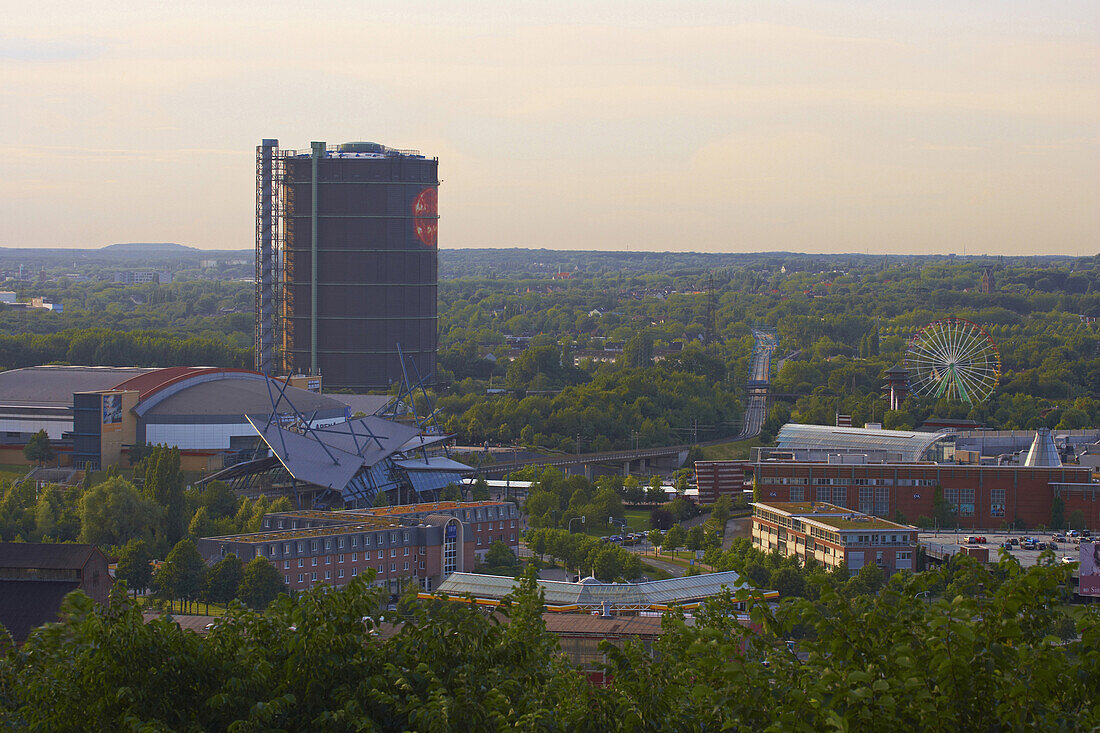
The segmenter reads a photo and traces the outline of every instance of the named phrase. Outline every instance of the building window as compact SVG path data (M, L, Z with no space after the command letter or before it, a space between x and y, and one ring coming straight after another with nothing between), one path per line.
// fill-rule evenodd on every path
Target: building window
M318 561L317 557L313 557L312 559L311 557L311 565L315 567L318 563Z
M351 559L352 562L356 562L357 560L357 553L352 552Z
M480 546L482 545L482 539L479 535L479 537L477 537L477 545Z
M304 566L304 560L303 558L299 558L298 561L298 567L301 568Z
M317 579L317 573L312 571L311 576L311 581L316 583Z
M363 542L364 546L369 546L371 543L371 536L369 535L363 535Z
M391 572L396 572L397 568L397 567L396 563L391 563Z
M397 557L397 549L392 547L391 552L391 558Z
M406 546L404 549L404 555L407 556L411 553L409 553L409 548Z
M1006 492L1004 489L992 489L991 493L990 516L995 517L1005 517Z
M356 547L357 543L358 537L354 535L352 535L350 539L350 543L351 547Z
M403 570L408 571L409 569L409 563L406 561L404 564Z
M345 562L345 556L341 553L338 557L338 564L339 562L341 564Z
M328 565L332 564L332 556L330 555L326 555L325 560L325 564Z
M409 539L409 534L406 530L404 533L403 531L403 541L408 543Z
M455 572L457 568L457 527L449 523L444 529L443 558L443 570L444 574L449 574ZM480 537L478 543L480 546Z
M331 580L331 571L329 571L325 570L325 580Z
M379 550L378 553L378 559L383 559L384 557L384 550Z
M337 541L337 549L343 549L344 545L344 541L343 538L338 538Z
M968 517L974 515L975 505L975 489L944 489L944 498L946 502L952 506L956 513L960 516Z
M805 495L805 491L803 487L799 486L792 486L789 490L789 500L793 502L799 502L804 501Z
M338 578L343 578L345 577L344 572L344 568L343 570L342 568L338 570Z
M425 563L422 561L420 561L419 564L419 569L424 570L425 568Z
M290 562L288 561L284 561L284 570L290 569Z
M284 543L283 546L283 554L286 555L290 554L290 544L288 543Z
M303 574L298 574L297 578L297 582L300 583L302 583L304 579L304 578Z
M352 577L356 577L357 575L357 568L352 568Z
M291 576L288 575L284 576L284 580L285 584L289 584L290 582L290 577Z
M380 574L384 572L384 568L383 565L378 565L378 573Z
M861 487L858 489L859 495L859 511L865 514L874 515L874 489L870 487Z

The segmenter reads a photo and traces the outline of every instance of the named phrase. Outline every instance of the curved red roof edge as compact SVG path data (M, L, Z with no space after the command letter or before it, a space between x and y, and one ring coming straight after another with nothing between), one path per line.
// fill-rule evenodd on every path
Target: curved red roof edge
M119 390L139 391L139 401L143 401L152 395L170 386L200 375L224 373L243 373L252 374L263 377L262 373L253 370L238 368L200 367L167 367L132 377L118 384L114 389Z

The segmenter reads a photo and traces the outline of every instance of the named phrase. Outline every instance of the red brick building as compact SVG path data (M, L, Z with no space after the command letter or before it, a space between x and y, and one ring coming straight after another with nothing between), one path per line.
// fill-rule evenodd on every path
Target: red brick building
M341 586L371 569L376 573L374 583L395 594L407 580L414 580L425 590L433 589L453 572L470 572L494 541L504 541L514 552L519 542L518 511L511 502L443 502L437 503L342 511L295 511L265 515L262 532L200 539L196 545L208 563L232 553L247 562L256 557L265 557L280 571L288 588L303 590L319 583Z
M699 501L706 504L713 503L721 496L726 495L736 498L746 487L746 466L752 466L748 461L726 460L716 461L695 461L696 482L699 493Z
M754 546L766 552L776 551L785 556L796 556L805 561L812 558L830 569L844 564L853 576L866 564L875 564L889 576L896 570L913 570L917 541L917 528L892 522L827 503L810 501L792 502L753 502L752 541Z
M1088 467L1067 466L1057 467L989 466L921 463L831 463L794 461L759 461L751 467L759 501L768 503L813 501L830 503L852 510L881 517L902 517L907 523L934 516L933 504L938 486L943 489L943 497L952 508L958 527L995 529L1018 521L1029 527L1051 524L1054 496L1059 494L1065 503L1065 518L1078 509L1084 515L1086 527L1100 529L1100 484L1091 484Z

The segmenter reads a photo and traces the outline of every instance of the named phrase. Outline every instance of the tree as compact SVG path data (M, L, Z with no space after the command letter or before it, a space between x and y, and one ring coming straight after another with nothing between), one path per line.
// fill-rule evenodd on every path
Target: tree
M515 555L508 545L501 541L492 542L485 556L485 564L490 567L513 567L518 563Z
M82 495L79 504L81 527L80 540L85 543L101 545L122 545L135 538L144 539L148 546L155 544L156 529L160 521L161 511L154 503L142 497L133 484L120 477L116 476L94 486Z
M51 444L47 433L45 429L41 429L30 437L23 451L26 459L34 462L41 466L42 465L53 460L55 456L55 452Z
M207 568L192 539L186 538L179 541L168 554L154 578L154 584L159 592L169 599L178 599L186 603L196 600L203 591Z
M461 502L463 498L461 489L457 484L451 483L445 486L442 490L440 496L441 501Z
M701 549L705 546L707 540L706 535L706 531L702 524L696 524L687 533L686 546L689 551L695 552Z
M474 482L471 488L471 499L475 501L481 501L488 500L490 495L489 485L488 484L484 477L479 476Z
M116 568L116 577L125 582L135 595L148 589L152 580L152 557L144 540L135 538L130 540L120 552Z
M386 507L390 505L389 499L387 494L385 490L380 490L375 497L373 504L374 507Z
M723 531L726 523L730 517L732 508L732 503L728 495L722 495L714 504L711 511L711 517L718 526L719 531Z
M1085 529L1085 518L1083 512L1079 509L1075 509L1070 513L1068 521L1069 528L1074 529Z
M241 600L250 607L261 610L267 607L280 593L284 592L284 583L282 577L274 566L264 557L256 557L245 567L239 587L238 594Z
M663 541L664 537L662 530L658 528L651 529L647 536L648 541L654 548L656 555L656 548L660 547Z
M238 590L242 580L244 570L242 562L237 555L230 553L213 565L207 574L205 586L205 597L208 602L226 604L238 596Z
M665 530L671 527L674 521L672 514L666 508L654 508L650 514L650 524L652 528L659 530Z
M182 475L180 467L180 454L178 448L159 445L153 447L143 464L144 472L144 481L143 492L146 498L156 502L163 510L164 537L167 544L173 545L186 534L188 527Z
M671 551L674 558L675 553L678 548L684 545L687 539L687 535L681 524L675 523L668 531L665 536L663 547L666 551Z
M1058 530L1065 529L1066 522L1065 515L1065 504L1064 499L1060 496L1055 496L1052 501L1051 518L1051 530Z

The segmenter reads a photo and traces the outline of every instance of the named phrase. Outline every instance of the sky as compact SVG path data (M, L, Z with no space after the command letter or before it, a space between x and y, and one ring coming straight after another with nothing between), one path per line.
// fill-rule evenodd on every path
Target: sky
M374 141L440 158L440 247L739 252L754 251L1093 255L1100 244L1100 3L1014 0L826 1L571 0L283 2L2 2L4 22L0 29L0 247L97 247L121 241L175 242L212 250L254 247L255 148L262 138L277 138L286 148L308 148L310 141Z

